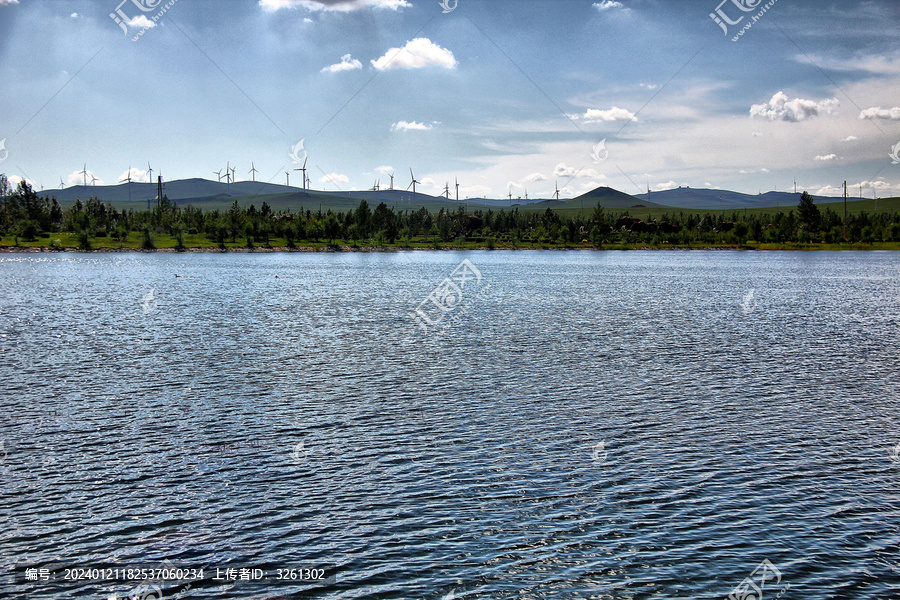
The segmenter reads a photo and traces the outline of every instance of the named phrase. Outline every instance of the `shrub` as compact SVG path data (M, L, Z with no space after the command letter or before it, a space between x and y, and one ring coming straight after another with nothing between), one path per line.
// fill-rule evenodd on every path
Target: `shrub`
M156 249L155 241L153 236L149 228L145 228L143 234L142 242L141 243L141 247L146 250L152 250Z
M37 240L37 236L39 232L37 225L34 221L28 221L23 224L21 231L22 237L28 242L33 242Z
M88 230L82 229L77 234L78 246L79 250L88 251L92 250L92 246L90 238L90 234Z

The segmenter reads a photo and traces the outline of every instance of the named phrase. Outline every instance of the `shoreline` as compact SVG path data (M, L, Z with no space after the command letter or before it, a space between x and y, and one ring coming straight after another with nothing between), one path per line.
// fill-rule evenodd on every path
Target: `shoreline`
M229 248L225 250L217 248L188 248L181 250L170 248L145 249L137 248L100 248L89 250L70 248L55 249L46 247L18 247L2 246L0 250L0 254L12 254L23 253L30 254L49 253L53 254L132 253L146 254L163 253L170 254L215 253L225 254L232 253L248 254L257 253L267 254L282 253L377 253L410 252L483 251L581 251L594 252L617 251L720 251L785 252L850 251L861 252L882 251L893 252L899 250L894 248L864 247L802 247L702 246L643 246L621 247L612 246L603 248L585 247L549 247L539 248L479 247L465 248L443 247L439 248L403 247L300 246L292 248L280 247Z

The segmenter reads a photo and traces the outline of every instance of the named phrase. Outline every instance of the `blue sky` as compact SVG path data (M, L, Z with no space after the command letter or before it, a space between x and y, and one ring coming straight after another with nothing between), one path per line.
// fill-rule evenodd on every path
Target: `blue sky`
M566 198L605 184L631 194L681 186L725 188L750 193L799 187L820 195L838 195L841 182L847 180L855 195L900 195L900 166L890 156L900 137L900 3L893 1L721 0L505 0L419 0L124 0L0 0L0 171L49 189L81 182L83 164L98 183L115 184L132 170L134 180L148 180L147 162L167 180L213 175L230 161L238 179L250 179L251 163L262 181L301 183L294 157L308 157L312 188L332 190L366 189L396 172L395 187L406 189L412 167L423 192L437 194L458 178L461 197L551 196L557 183ZM726 34L711 14L732 22Z

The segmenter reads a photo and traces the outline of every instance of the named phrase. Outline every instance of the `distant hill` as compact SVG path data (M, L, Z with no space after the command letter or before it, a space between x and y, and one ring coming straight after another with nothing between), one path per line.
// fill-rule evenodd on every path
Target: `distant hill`
M374 207L382 201L399 209L418 209L424 206L429 210L437 211L441 208L456 210L459 204L440 197L400 190L364 191L336 191L306 190L285 185L246 181L229 184L201 179L188 179L164 182L164 195L181 206L191 205L207 210L228 208L236 199L241 206L266 202L275 210L292 209L317 209L320 204L323 210L344 210L357 207L363 198ZM104 202L122 209L132 208L139 209L154 203L158 192L156 184L138 183L124 184L110 186L88 186L78 185L56 190L45 190L39 195L49 197L55 196L63 207L71 206L78 197L84 201L94 195Z
M529 209L580 209L591 210L599 203L602 207L612 209L627 209L635 207L649 207L658 206L641 199L608 187L603 186L595 189L580 196L570 199L557 201L553 200L542 201L533 205L528 205Z
M757 195L751 195L725 190L682 187L674 189L646 194L641 194L636 197L646 202L650 200L657 204L678 208L695 209L725 210L762 207L792 207L798 205L802 193L776 192L769 192ZM843 201L843 198L823 197L814 197L816 203Z
M592 210L599 202L604 208L622 210L637 208L678 208L700 210L732 210L736 209L797 206L801 194L779 192L751 195L725 190L682 188L658 192L633 196L609 187L600 187L575 198L564 200L542 199L504 199L470 198L457 202L453 199L402 190L331 191L309 190L277 184L244 181L231 184L197 178L164 182L164 194L181 206L191 205L205 210L226 209L236 200L243 207L266 202L275 210L326 210L345 211L358 206L360 200L364 199L374 208L382 201L397 210L417 210L423 207L435 213L443 208L455 212L462 205L470 209L486 209L521 208L526 210L565 209L579 209ZM156 200L157 188L154 183L128 183L111 186L77 186L40 192L41 197L56 197L64 208L71 206L78 197L85 201L92 195L120 209L143 209ZM842 198L815 197L816 204L842 202Z

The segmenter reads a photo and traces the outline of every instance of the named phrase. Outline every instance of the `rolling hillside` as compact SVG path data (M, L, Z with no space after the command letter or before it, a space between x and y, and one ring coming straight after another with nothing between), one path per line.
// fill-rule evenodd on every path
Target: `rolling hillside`
M753 195L717 189L687 188L680 188L670 190L650 193L648 199L655 204L678 208L695 209L725 210L751 208L796 206L799 202L802 193L775 192L771 191L763 194ZM842 198L815 197L816 203L843 201ZM647 203L648 194L641 194L636 197Z

